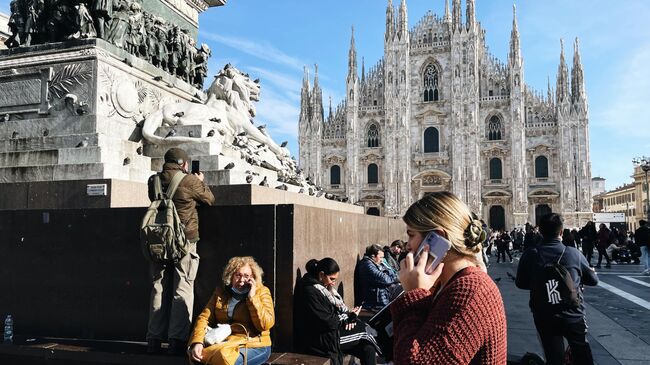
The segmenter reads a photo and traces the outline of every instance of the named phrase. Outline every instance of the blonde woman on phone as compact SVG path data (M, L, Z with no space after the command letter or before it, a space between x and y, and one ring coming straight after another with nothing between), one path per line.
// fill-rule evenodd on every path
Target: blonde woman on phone
M407 227L409 253L401 263L400 278L405 293L391 305L394 330L394 355L396 364L468 364L499 365L506 363L506 321L502 297L496 285L487 274L482 258L482 243L485 239L485 233L479 220L459 198L448 192L435 192L427 195L412 205L403 217ZM449 248L441 262L433 270L430 275L425 272L429 247L425 246L420 259L416 261L414 257L424 239L431 231L449 242Z
M271 345L270 330L275 323L274 308L270 290L262 284L263 270L251 256L230 258L222 275L222 285L217 288L203 311L198 317L190 339L188 354L191 362L195 363L215 365L260 365L267 361L271 353ZM222 342L211 344L204 344L207 327L215 327L220 324L230 324L231 334Z

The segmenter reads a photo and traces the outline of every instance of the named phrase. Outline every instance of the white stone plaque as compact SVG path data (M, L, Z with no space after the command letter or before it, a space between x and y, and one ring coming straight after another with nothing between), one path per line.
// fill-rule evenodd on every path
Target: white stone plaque
M88 184L87 187L87 195L90 196L106 196L107 194L107 184Z

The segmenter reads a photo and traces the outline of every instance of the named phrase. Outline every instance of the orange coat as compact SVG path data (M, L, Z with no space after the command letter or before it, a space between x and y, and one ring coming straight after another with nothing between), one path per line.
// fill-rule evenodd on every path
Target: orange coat
M267 287L260 284L256 289L255 295L237 303L233 312L232 322L227 318L228 304L232 296L230 292L221 287L217 288L206 306L197 319L189 342L190 346L196 343L203 343L207 326L214 327L218 324L231 323L232 334L224 342L203 348L203 363L214 365L231 365L235 363L239 355L239 349L243 347L250 348L271 347L270 330L275 323L274 306L270 291ZM248 340L243 329L234 323L242 324L250 334Z

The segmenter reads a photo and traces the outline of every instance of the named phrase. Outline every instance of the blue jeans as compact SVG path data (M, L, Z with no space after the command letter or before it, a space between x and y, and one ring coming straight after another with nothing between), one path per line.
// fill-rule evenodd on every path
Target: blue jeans
M270 357L271 353L271 347L263 347L259 348L247 348L247 365L260 365L264 363ZM245 349L240 349L240 355L236 361L235 365L243 365L244 353Z
M650 269L650 248L647 246L640 246L641 254L641 264L644 265L644 271Z

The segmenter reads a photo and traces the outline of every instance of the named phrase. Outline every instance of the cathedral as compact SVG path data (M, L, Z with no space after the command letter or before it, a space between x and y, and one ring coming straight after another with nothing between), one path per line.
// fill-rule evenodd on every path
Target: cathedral
M526 86L516 12L514 7L508 61L504 63L490 54L485 42L485 31L475 16L475 0L466 0L466 16L462 17L461 0L446 1L444 17L428 13L410 30L406 0L402 0L398 9L388 0L383 58L367 70L362 60L360 74L353 29L349 52L345 100L325 112L317 67L312 81L306 68L301 93L301 109L299 123L299 163L305 174L328 192L349 198L351 202L364 206L367 214L400 217L414 201L429 192L451 191L462 199L494 229L510 229L537 222L540 217L549 212L562 213L567 227L578 227L591 219L591 171L589 150L588 107L578 39L574 43L573 65L569 71L562 41L555 87L543 93Z

